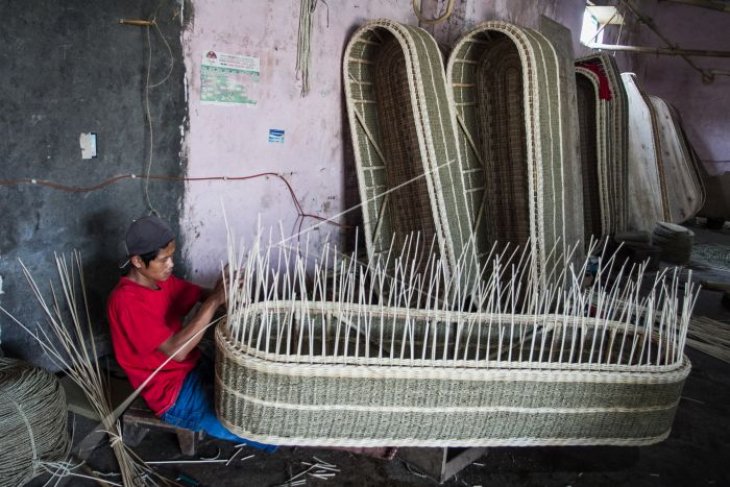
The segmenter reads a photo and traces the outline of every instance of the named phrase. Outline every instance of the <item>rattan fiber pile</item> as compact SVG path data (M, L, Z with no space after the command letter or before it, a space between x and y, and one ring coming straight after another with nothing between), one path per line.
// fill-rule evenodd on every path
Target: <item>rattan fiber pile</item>
M69 439L67 429L67 408L65 394L56 377L45 371L20 361L2 357L0 361L0 436L3 444L0 450L0 486L15 487L21 485L42 472L42 463L57 461L63 458L69 447Z

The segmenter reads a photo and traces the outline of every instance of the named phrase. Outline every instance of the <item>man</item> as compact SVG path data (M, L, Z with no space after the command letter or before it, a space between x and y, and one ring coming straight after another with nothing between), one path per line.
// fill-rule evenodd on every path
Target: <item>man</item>
M213 405L213 373L209 363L201 356L198 346L217 309L226 303L222 278L211 292L171 274L174 266L173 255L176 248L175 237L169 226L160 218L149 216L138 219L130 225L125 238L128 260L122 268L130 270L120 280L108 299L107 310L115 356L135 390L150 378L141 391L142 396L152 411L164 421L194 431L202 430L217 438L251 445L272 452L275 447L246 440L228 431L216 417ZM203 303L184 327L182 321L199 301Z

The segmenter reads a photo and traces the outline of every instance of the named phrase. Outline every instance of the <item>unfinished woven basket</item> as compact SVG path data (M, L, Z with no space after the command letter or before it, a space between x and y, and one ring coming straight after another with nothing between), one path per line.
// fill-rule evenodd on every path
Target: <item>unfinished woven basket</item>
M644 445L664 440L669 433L690 363L681 352L683 338L677 334L624 336L627 324L590 318L567 318L561 315L494 315L371 307L363 313L362 305L318 302L255 303L248 312L252 327L248 340L232 339L224 325L217 328L216 405L219 417L228 429L246 438L275 444L345 446ZM362 326L356 326L354 316L362 318Z
M249 251L229 245L227 320L216 328L216 409L221 422L239 435L264 442L283 444L350 446L420 445L425 446L606 444L629 445L656 442L667 436L689 366L682 350L698 289L677 270L666 270L648 277L643 266L626 268L612 256L602 254L589 287L583 280L589 259L576 266L566 263L551 286L525 278L531 274L530 255L497 255L474 293L467 295L456 275L445 279L440 262L432 260L425 275L412 264L421 258L395 249L385 259L393 261L394 274L380 261L363 264L325 244L315 256L288 249L284 256L272 239L268 246L256 241ZM442 285L454 292L438 292Z
M434 252L441 258L447 271L455 268L461 258L473 263L473 272L465 272L462 279L475 281L478 270L473 251L469 212L466 203L454 128L455 124L454 114L447 95L442 59L436 42L426 31L387 20L370 21L355 32L348 44L344 55L343 70L347 110L358 176L367 249L371 260L376 260L392 247L401 248L408 237L417 233L420 246L416 251L423 254L435 241Z
M0 451L0 486L15 487L21 485L43 472L42 463L62 460L68 452L70 445L67 427L67 409L65 393L59 382L53 374L20 361L4 357L0 359L0 437L4 443Z
M530 245L534 258L534 279L544 279L562 260L564 242L577 242L583 238L582 219L572 221L579 208L565 208L565 168L563 162L566 151L563 140L563 106L559 58L552 44L540 32L499 21L482 23L460 39L448 59L447 72L459 127L457 134L466 189L476 240L477 253L483 266L494 242L522 247Z

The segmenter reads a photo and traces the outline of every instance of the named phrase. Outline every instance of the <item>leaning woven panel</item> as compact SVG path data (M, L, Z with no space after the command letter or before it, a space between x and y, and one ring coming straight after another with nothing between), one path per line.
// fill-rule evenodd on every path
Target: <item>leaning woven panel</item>
M580 152L582 165L584 230L586 241L590 241L591 237L599 237L610 232L611 208L607 197L608 173L605 145L605 135L606 117L605 102L599 96L600 79L592 71L582 68L576 68L577 103L578 107L580 138Z
M561 316L498 316L432 312L409 309L358 309L333 303L283 302L252 306L253 321L270 324L265 342L236 343L221 326L217 331L216 404L219 417L228 428L241 436L269 443L346 446L393 446L584 445L591 444L638 445L659 442L668 435L690 364L674 347L669 360L651 360L648 350L621 350L620 343L645 343L645 337L622 337L623 324L582 319L577 338L566 332L576 325ZM367 316L386 317L382 333L359 333L347 326L347 315ZM471 341L445 335L462 324L461 333L471 332ZM525 331L520 340L507 338L509 328ZM534 341L552 344L548 347L530 347ZM413 333L415 341L402 340L404 333Z
M658 134L656 128L655 114L651 108L648 97L639 86L633 73L623 73L622 78L629 102L629 126L630 130L629 143L629 225L632 230L652 231L657 221L670 221L671 217L668 210L668 196L661 156L658 150Z
M674 105L668 104L669 111L674 123L680 141L681 151L685 156L687 161L691 168L700 189L700 197L701 201L698 205L701 211L705 204L707 196L707 189L705 185L705 170L702 162L687 135L682 124L681 116Z
M441 56L435 41L426 31L387 20L377 20L365 24L350 39L343 59L343 71L347 109L353 144L363 211L366 242L370 258L375 260L394 246L399 249L407 235L418 234L422 251L436 241L435 253L442 257L446 269L453 269L461 258L473 263L473 272L463 273L463 280L474 279L477 264L474 257L469 212L466 203L454 128L454 114L448 98Z
M650 106L655 116L657 139L657 150L660 155L666 187L671 189L672 197L668 199L668 210L671 218L669 222L680 223L686 221L698 213L704 203L704 190L696 169L691 155L684 142L680 128L668 103L662 99L654 96L648 96Z
M611 217L606 233L611 234L628 230L628 104L626 91L621 80L620 72L613 57L605 53L597 53L578 59L575 64L580 69L587 69L599 77L599 96L606 108L606 122L601 132L606 141L606 183L604 187L603 194L611 209L609 213Z
M566 215L563 193L564 189L563 156L566 150L562 139L560 72L556 51L547 39L536 31L497 21L482 23L460 39L450 55L447 65L447 73L459 128L457 133L467 194L475 229L477 253L483 265L493 244L497 242L519 246L532 245L535 279L543 279L562 261L561 242L573 242L576 238L566 238L566 232L583 225L579 220L566 231Z
M64 392L55 376L43 370L20 361L7 358L0 358L0 436L4 444L0 451L0 486L14 487L25 483L42 472L42 463L61 460L68 452L69 440L67 429L67 406Z

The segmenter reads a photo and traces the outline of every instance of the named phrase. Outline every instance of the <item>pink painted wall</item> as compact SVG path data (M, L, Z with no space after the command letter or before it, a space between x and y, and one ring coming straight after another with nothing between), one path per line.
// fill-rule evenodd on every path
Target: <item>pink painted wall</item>
M712 83L704 83L700 74L677 56L642 55L638 58L636 71L643 89L649 94L657 96L671 103L679 110L689 137L708 170L714 173L730 171L730 76L717 76ZM670 2L641 2L643 9L652 16L660 32L680 48L730 51L730 14L717 11ZM730 58L692 57L693 61L702 69L720 69L730 73ZM663 43L647 28L642 26L635 41L636 45L664 47Z
M313 19L310 83L311 91L307 97L300 97L301 84L295 75L300 0L274 1L207 0L194 3L194 21L182 36L185 48L190 117L189 130L185 135L189 176L247 176L265 172L277 172L287 178L306 212L329 217L342 211L343 161L341 55L349 33L367 19L382 17L413 23L413 13L400 2L383 0L340 3L328 2L330 11L320 2ZM185 257L195 278L209 281L225 254L226 233L221 205L226 209L230 224L239 237L253 237L259 216L264 227L276 226L280 221L287 235L293 230L298 216L286 186L274 177L237 182L193 182L186 189L181 226L185 241ZM261 72L256 106L213 106L200 103L200 67L203 54L210 50L260 57ZM268 132L272 128L285 130L285 144L268 143ZM311 238L327 233L338 234L337 226L321 225ZM306 219L305 227L315 224L316 220Z
M384 17L417 26L410 0L349 0L345 2L329 2L329 11L322 1L314 14L310 78L311 92L307 97L300 97L300 82L294 77L300 0L276 1L207 0L194 2L194 19L183 35L186 63L190 118L184 144L190 177L219 176L246 176L266 172L280 173L288 179L306 212L329 218L345 210L344 190L346 174L343 132L343 105L341 83L341 56L350 34L367 20ZM186 189L181 227L185 243L185 258L196 280L205 282L213 279L225 254L226 235L222 207L225 206L231 226L239 236L250 237L254 235L259 216L264 227L282 223L285 233L291 233L295 227L297 215L285 185L273 177L234 182L190 182ZM457 0L456 12L447 24L429 29L445 48L453 43L461 32L483 20L500 19L536 28L542 13L573 30L574 45L577 49L583 4L582 0L557 1L505 0L486 2L479 0ZM259 57L261 64L258 103L254 106L213 106L200 103L200 67L203 54L210 49L228 53ZM316 241L326 237L338 239L341 230L331 225L323 225L309 235ZM267 138L269 128L286 130L285 144L270 144ZM316 224L314 219L306 219L303 228ZM424 9L437 0L423 0Z

